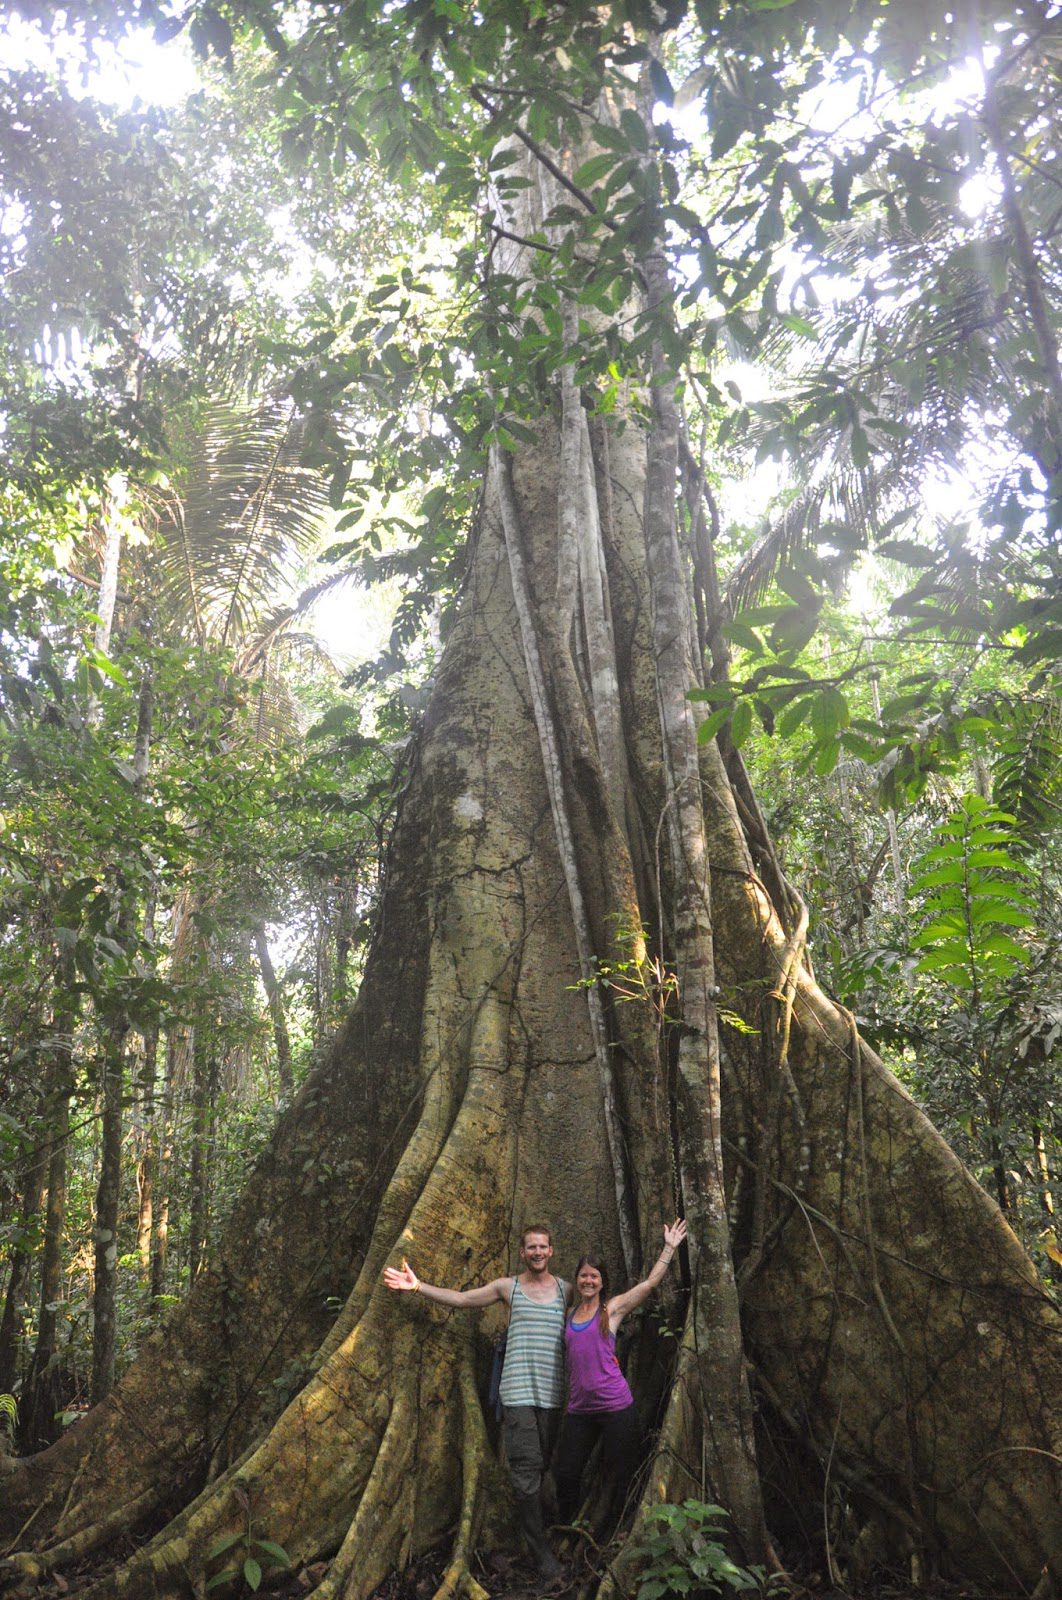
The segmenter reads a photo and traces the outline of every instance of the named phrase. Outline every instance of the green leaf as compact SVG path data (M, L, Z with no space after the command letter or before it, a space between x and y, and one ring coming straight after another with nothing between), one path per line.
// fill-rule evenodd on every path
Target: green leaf
M715 121L711 147L712 156L718 159L727 153L738 141L747 129L743 118L732 111Z
M93 666L119 686L128 687L129 680L125 673L103 651L95 650L89 653L88 658Z
M855 170L842 161L835 159L831 177L831 193L839 215L844 216L848 213L850 194Z
M807 716L811 709L813 697L805 696L790 704L779 716L777 724L777 732L784 737L789 737Z
M650 148L649 135L641 116L631 108L627 107L621 112L620 123L622 131L626 134L632 148L641 153L647 153Z
M764 647L762 641L753 629L738 621L732 621L724 624L723 631L728 640L755 655L763 655Z
M741 618L744 624L757 627L765 624L774 623L788 615L793 608L786 604L766 604L742 609Z
M651 88L655 99L668 106L674 104L674 90L668 75L661 63L653 56L649 62L648 70Z
M966 969L962 966L967 954L964 947L952 944L933 949L919 960L917 970L927 972L938 971L944 968L958 965L961 971Z
M774 649L781 652L800 652L810 641L818 628L819 606L812 608L796 606L786 608L785 614L774 626L771 633L771 644Z
M205 1586L207 1592L231 1582L239 1576L239 1568L227 1568L210 1578Z
M839 759L841 748L839 742L835 741L823 746L817 753L814 764L814 769L819 776L826 776L834 770Z
M573 182L578 188L587 189L599 182L611 172L620 158L615 152L604 152L590 158L579 167L573 175Z
M212 1561L238 1543L244 1540L245 1535L241 1531L224 1537L211 1546L207 1553L206 1560Z
M730 682L710 684L703 687L697 687L687 691L687 698L694 702L725 702L729 705L735 697L735 690Z
M873 764L880 760L882 753L881 746L872 739L861 733L848 731L841 734L840 741L842 748L851 753L861 760L868 764Z
M882 717L885 722L901 719L910 711L924 709L929 702L931 697L928 691L920 693L916 692L900 695L890 698L882 708Z
M699 726L697 732L697 741L700 746L708 743L714 738L731 715L731 707L729 703L712 712Z
M912 883L920 893L932 888L943 885L961 884L966 876L966 870L962 863L953 863L946 866L931 869L912 878Z
M1006 850L979 848L972 848L967 855L967 861L970 868L982 869L996 867L1014 871L1018 865L1015 860ZM1003 834L1001 839L1005 839L1007 835Z
M761 212L755 232L755 242L758 249L763 250L772 244L782 240L785 230L781 204L775 201L766 205Z
M1033 916L1026 910L1012 907L995 900L985 902L977 901L969 907L970 922L975 929L987 926L1006 926L1020 928L1028 928L1033 922Z
M753 716L751 704L748 699L740 699L735 706L730 725L730 736L735 747L740 748L746 741L751 730Z
M252 1591L257 1591L261 1583L263 1573L261 1565L255 1558L248 1556L243 1565L243 1574L245 1582Z
M995 954L1003 953L1013 957L1016 962L1022 965L1027 964L1031 959L1031 952L1011 937L1002 933L988 934L979 943L979 950Z
M255 1537L252 1541L255 1547L270 1557L274 1563L286 1567L291 1565L290 1557L283 1547L274 1541Z
M902 563L919 567L927 567L935 565L938 559L937 555L912 540L889 540L875 547L877 554Z
M939 966L939 970L933 970L931 974L957 988L968 991L974 990L974 979L968 968L957 964L953 965L944 963ZM931 972L929 957L917 963L916 970L920 973L927 973Z
M832 738L849 724L850 717L847 699L843 692L835 685L824 687L813 699L811 708L812 730L817 743Z
M228 23L213 6L205 6L194 16L189 28L189 36L196 53L205 56L212 53L224 60L230 59L233 41L232 31Z

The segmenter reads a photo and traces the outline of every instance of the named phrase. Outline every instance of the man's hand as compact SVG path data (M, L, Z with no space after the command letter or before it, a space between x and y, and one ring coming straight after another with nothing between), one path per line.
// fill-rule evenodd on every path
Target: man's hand
M392 1290L397 1291L416 1292L420 1287L419 1280L403 1256L400 1268L386 1267L383 1271L383 1279L386 1286Z

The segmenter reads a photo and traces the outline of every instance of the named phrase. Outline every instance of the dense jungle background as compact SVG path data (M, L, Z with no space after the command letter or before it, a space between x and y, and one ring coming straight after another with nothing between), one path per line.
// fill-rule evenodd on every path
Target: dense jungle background
M220 1269L219 1239L284 1110L336 1048L379 930L396 824L413 781L429 706L491 516L508 517L505 491L484 488L490 458L533 459L540 417L584 411L599 478L602 442L657 428L665 383L681 423L674 503L696 666L685 685L702 749L717 740L769 893L792 913L789 950L895 1074L999 1209L1033 1262L1047 1306L1062 1284L1062 871L1059 867L1062 399L1057 330L1062 184L1057 138L1062 32L1050 6L753 1L741 5L359 4L24 4L0 26L0 1452L21 1458L53 1445L108 1395L200 1278ZM613 912L614 947L562 988L598 987L664 1036L680 1004L666 942ZM847 1493L827 1472L819 1525L794 1514L783 1555L795 1568L858 1584L868 1575ZM724 1064L758 1028L729 990L720 1001ZM308 1359L297 1351L266 1375L275 1414L306 1382ZM351 1288L321 1275L325 1326ZM306 1149L307 1181L328 1185L331 1157ZM922 1566L890 1546L883 1565L918 1580ZM594 677L590 622L576 664ZM269 1566L268 1538L239 1581ZM752 1255L776 1242L759 1219Z

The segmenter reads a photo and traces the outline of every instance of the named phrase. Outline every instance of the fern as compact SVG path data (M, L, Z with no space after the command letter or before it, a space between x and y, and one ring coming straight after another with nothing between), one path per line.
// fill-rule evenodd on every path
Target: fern
M1014 935L1034 924L1034 904L1029 871L1018 855L1020 843L1014 817L976 795L969 795L935 831L935 844L913 865L911 890L919 903L921 926L911 943L922 952L916 970L968 993L978 1004L987 988L996 988L1029 963L1029 952Z

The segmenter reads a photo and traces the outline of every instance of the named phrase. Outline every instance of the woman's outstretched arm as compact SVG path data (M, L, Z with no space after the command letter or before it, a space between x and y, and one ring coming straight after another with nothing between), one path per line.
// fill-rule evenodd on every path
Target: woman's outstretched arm
M684 1219L678 1219L672 1225L664 1227L664 1246L655 1264L645 1279L624 1293L609 1299L608 1308L610 1328L614 1332L626 1315L645 1302L656 1287L663 1281L675 1252L687 1234L687 1225Z

